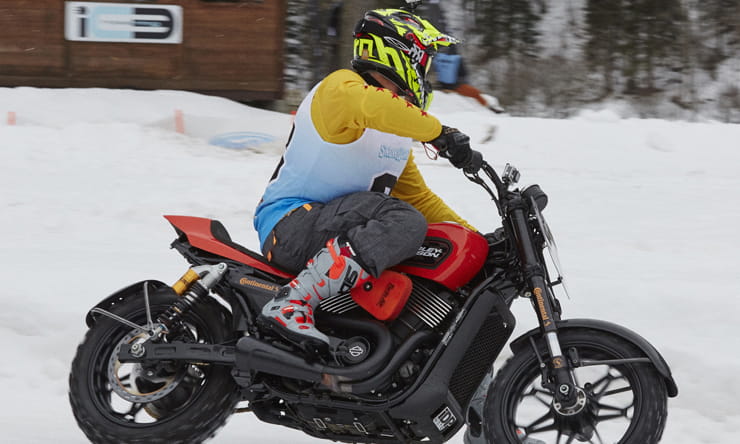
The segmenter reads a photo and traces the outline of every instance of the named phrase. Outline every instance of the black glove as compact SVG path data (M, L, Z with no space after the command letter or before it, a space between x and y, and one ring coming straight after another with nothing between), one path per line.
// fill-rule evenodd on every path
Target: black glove
M475 150L471 150L471 155L470 159L467 163L463 168L464 172L472 174L477 173L481 169L483 162L483 158L480 152Z
M451 164L456 167L464 169L465 172L474 173L478 171L481 167L483 162L481 153L471 149L469 137L455 128L443 126L439 137L427 142L434 146L439 151L439 155L450 160Z

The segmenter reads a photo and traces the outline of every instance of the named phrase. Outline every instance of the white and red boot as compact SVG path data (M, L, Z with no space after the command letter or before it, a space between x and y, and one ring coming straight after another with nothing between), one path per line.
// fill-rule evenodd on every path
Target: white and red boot
M325 248L321 249L307 264L305 269L279 291L278 295L264 306L261 313L261 321L270 323L283 336L298 343L306 341L319 345L324 344L329 345L329 338L315 327L313 313L321 302L337 295L347 292L371 278L370 274L363 269L353 258L354 254L348 244L341 245L337 238L328 241Z

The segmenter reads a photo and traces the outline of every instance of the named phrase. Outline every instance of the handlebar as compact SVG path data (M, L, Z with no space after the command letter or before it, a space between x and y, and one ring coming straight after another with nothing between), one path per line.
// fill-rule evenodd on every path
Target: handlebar
M512 165L507 163L501 177L492 166L483 160L480 170L476 171L463 171L464 175L471 181L479 185L486 190L494 201L501 216L503 211L499 200L506 195L510 187L518 182L520 178L520 174L517 168ZM495 194L489 185L479 174L479 171L483 172L494 185L496 192Z
M483 171L485 174L494 185L496 189L496 193L495 194L487 182L480 176L478 171L473 172L469 171L463 171L464 175L471 181L481 186L491 197L498 209L501 215L502 211L499 199L499 196L503 196L508 189L508 187L500 177L493 167L484 160L481 167L480 171Z

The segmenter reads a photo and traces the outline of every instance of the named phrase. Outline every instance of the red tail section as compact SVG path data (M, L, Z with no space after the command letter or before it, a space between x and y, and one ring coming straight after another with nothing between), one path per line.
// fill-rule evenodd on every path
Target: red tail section
M219 221L205 218L186 216L165 215L164 217L180 232L184 233L191 245L202 250L227 258L231 259L282 278L293 278L291 274L273 267L261 255L232 242L226 230Z

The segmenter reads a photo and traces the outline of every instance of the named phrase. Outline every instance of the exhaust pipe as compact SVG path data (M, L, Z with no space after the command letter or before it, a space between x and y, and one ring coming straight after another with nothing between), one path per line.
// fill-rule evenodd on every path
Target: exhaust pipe
M340 317L327 317L323 322L339 328L350 328L354 331L364 332L375 338L376 348L365 361L358 364L344 367L337 367L308 362L300 356L276 347L268 343L253 337L241 337L236 344L236 367L242 371L256 371L312 382L319 382L340 392L340 381L364 380L377 374L393 356L393 344L391 335L385 325L377 321L346 318Z
M244 337L238 340L236 347L236 367L241 371L248 371L252 370L286 377L313 382L322 382L323 376L322 366L307 363L304 359L253 337Z
M408 358L408 356L424 342L432 336L434 332L428 331L418 331L409 337L399 348L388 364L379 372L373 375L368 379L360 381L356 380L339 383L339 391L357 394L368 393L387 381L400 367Z

